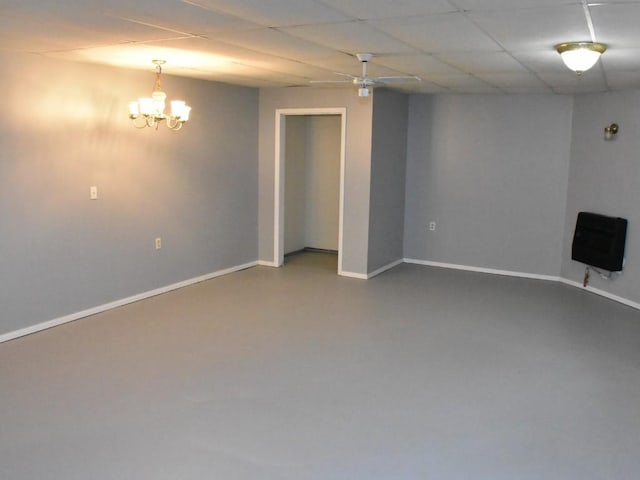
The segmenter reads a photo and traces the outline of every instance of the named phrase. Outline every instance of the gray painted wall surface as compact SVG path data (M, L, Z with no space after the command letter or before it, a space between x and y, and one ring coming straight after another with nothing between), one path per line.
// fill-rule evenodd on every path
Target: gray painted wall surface
M623 217L628 219L626 251L626 262L623 272L613 281L604 280L595 274L591 275L590 285L594 287L636 302L640 302L640 266L637 258L640 230L640 135L640 91L576 96L565 232L562 276L581 283L586 265L571 260L571 244L578 211L590 211L607 215ZM603 128L612 122L620 124L620 131L615 141L604 141Z
M262 261L273 262L274 240L275 113L278 108L326 108L330 107L347 108L347 127L343 241L343 270L366 275L367 263L371 144L371 121L372 103L370 98L365 99L359 98L353 89L332 89L298 87L281 89L260 89L259 147L259 257Z
M405 232L405 257L410 258L527 273L558 276L560 272L570 153L570 144L573 97L555 95L507 96L435 96L411 95L409 103L409 126L408 137ZM436 222L436 231L430 232L427 225L431 220Z
M306 187L305 204L306 208L305 235L305 246L338 251L339 223L340 168L341 116L327 115L325 116L311 116L307 118L306 172L305 181Z
M285 238L284 250L285 254L308 247L332 250L338 250L339 219L340 153L341 117L337 115L292 115L286 117L285 156L285 203L284 216Z
M368 272L372 272L393 262L403 258L403 243L407 138L408 106L408 95L386 90L376 90L373 105L373 121L370 209L368 264Z
M305 236L306 228L305 224L306 204L305 196L306 152L307 116L289 116L286 120L285 182L284 249L285 254L301 250L305 247Z
M162 83L169 98L184 98L193 108L191 122L177 134L164 128L136 130L127 118L127 102L150 92L155 72L140 72L50 60L35 56L0 54L5 73L0 76L0 88L6 99L0 125L0 261L0 333L9 332L194 277L257 260L257 176L258 90L165 76ZM99 200L89 200L89 186L98 186ZM163 248L156 252L153 238L162 236Z

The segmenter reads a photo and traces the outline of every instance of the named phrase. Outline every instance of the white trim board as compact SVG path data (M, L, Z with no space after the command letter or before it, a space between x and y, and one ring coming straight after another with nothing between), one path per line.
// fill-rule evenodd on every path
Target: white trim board
M112 302L44 322L0 335L0 343L1 343L67 323L84 318L116 308L155 296L159 295L218 277L256 266L259 262L256 261L232 267L207 274L145 292Z
M444 268L491 274L503 275L507 276L525 278L559 282L573 287L593 293L625 305L635 309L640 310L640 303L635 302L599 289L590 286L584 287L582 283L561 277L519 272L461 265L404 258L405 263Z
M344 210L344 188L346 161L346 133L347 111L346 107L328 107L326 108L280 108L275 110L275 140L274 163L274 244L273 263L277 266L281 266L284 262L284 208L285 168L284 147L286 131L286 116L295 116L339 115L341 117L340 172L338 243L338 275L349 276L347 272L343 272L343 232Z
M559 281L561 277L513 271L495 269L463 265L446 263L412 259L404 258L405 263L452 269L499 275L551 281Z
M640 303L634 302L623 297L618 296L605 291L600 289L595 288L590 286L584 287L582 283L560 277L558 282L568 285L596 294L625 305L635 309L640 310Z

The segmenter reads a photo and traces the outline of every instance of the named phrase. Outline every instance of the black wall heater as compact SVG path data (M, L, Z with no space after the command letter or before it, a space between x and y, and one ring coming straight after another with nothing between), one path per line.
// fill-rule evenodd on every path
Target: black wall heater
M572 259L585 264L613 272L622 270L623 266L627 225L627 219L613 217L587 212L579 212L576 224L572 246Z

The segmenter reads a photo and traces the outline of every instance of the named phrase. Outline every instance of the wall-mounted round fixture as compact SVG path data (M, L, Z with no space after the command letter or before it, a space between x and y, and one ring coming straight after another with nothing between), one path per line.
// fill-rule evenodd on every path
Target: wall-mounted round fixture
M604 130L604 136L605 140L613 140L617 134L619 130L619 126L615 123L611 123L610 125L605 127Z
M593 67L603 53L606 51L607 47L605 44L593 42L568 42L556 45L555 48L560 55L563 61L567 67L575 72L579 75Z

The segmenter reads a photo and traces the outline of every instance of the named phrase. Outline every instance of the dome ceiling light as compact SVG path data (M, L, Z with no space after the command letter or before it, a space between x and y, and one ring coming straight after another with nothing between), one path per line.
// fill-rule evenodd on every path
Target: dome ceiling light
M568 68L580 75L594 66L602 54L607 50L606 44L594 42L567 42L556 45L555 48L560 55L563 61Z

